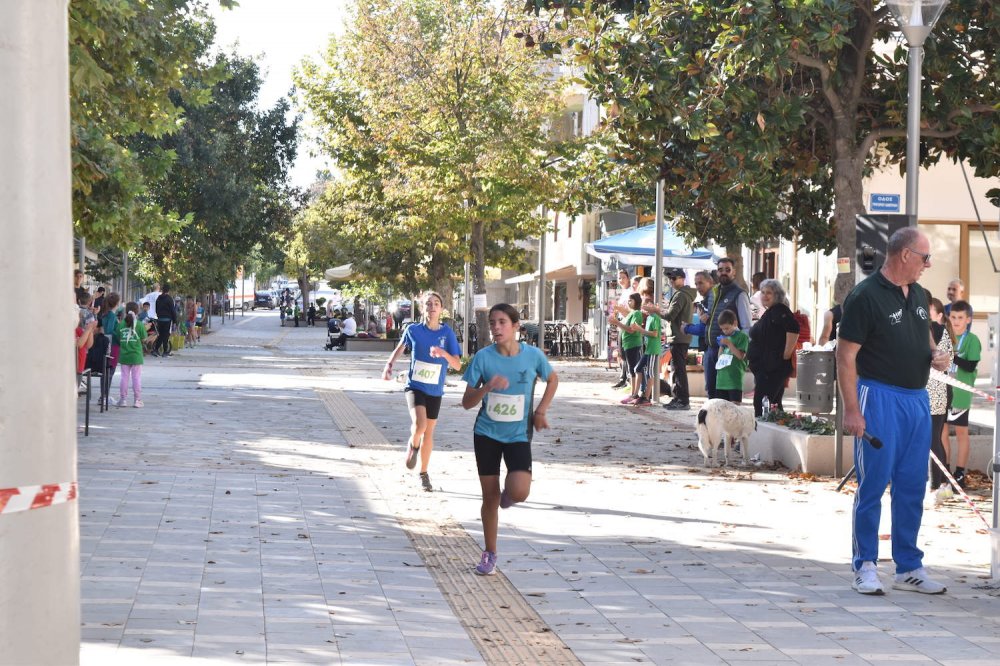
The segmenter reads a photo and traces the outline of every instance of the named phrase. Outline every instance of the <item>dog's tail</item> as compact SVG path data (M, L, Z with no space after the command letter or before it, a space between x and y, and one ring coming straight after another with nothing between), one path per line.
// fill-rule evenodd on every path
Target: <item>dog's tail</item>
M699 444L703 446L703 454L707 456L708 455L707 451L711 450L712 443L706 420L707 414L707 410L701 409L698 414L696 430L699 442Z

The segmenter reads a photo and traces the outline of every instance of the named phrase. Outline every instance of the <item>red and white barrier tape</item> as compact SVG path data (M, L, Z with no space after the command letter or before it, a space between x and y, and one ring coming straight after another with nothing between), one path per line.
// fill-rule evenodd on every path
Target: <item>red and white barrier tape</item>
M930 372L930 378L950 386L957 388L962 389L991 401L995 401L995 396L991 395L968 384L964 383L949 375L932 368Z
M0 515L41 508L68 502L77 499L77 481L54 484L37 485L9 488L0 488Z
M964 499L975 514L981 519L988 529L992 529L992 526L979 511L973 501L965 492L948 469L934 453L930 451L930 458L938 467L951 484L954 490Z

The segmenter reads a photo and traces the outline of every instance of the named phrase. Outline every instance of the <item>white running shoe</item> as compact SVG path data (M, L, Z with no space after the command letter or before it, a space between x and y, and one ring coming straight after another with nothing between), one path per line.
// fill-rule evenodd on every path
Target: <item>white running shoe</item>
M120 397L115 404L116 404L116 406L120 408L125 406L126 404L126 398L124 397Z
M136 408L142 408L144 407L144 403L140 400L139 400L134 403L133 407Z
M896 574L892 585L893 589L919 592L925 594L942 594L947 590L946 586L930 578L925 569L921 567L913 571Z
M884 595L884 589L878 575L876 566L874 562L864 562L859 570L855 571L855 577L852 588L859 593L869 595Z

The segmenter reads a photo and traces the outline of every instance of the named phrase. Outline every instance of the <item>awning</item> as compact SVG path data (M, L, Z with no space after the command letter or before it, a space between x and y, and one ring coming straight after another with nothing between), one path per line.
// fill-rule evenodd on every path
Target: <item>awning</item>
M578 278L584 278L595 279L596 276L590 273L579 273L575 265L567 265L555 269L546 271L546 281L565 281ZM519 275L505 279L505 284L517 284L537 280L540 272L536 271Z
M328 269L324 272L324 274L327 280L349 280L355 277L359 277L354 273L351 263Z
M656 229L654 224L604 238L593 243L586 244L586 252L606 262L615 259L622 263L630 265L652 265L655 258L655 243ZM663 263L664 267L699 269L711 269L715 267L719 257L706 248L691 248L683 238L676 234L669 225L665 223L663 233Z

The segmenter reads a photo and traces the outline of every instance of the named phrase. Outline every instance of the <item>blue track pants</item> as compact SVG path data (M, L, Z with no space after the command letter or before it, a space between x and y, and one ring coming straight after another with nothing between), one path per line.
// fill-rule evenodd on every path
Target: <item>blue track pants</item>
M858 486L853 509L853 569L858 570L864 561L878 561L878 532L882 498L887 484L891 483L891 519L892 557L896 565L896 573L908 572L921 567L923 554L916 544L921 521L928 470L931 419L926 389L905 389L866 379L858 379L858 397L867 432L883 441L883 448L876 449L856 437L854 446L854 462L858 480Z

